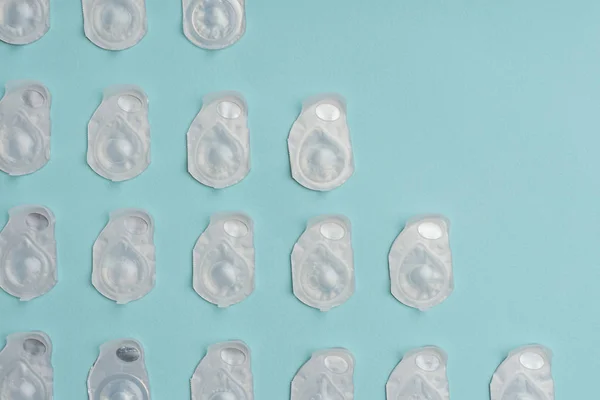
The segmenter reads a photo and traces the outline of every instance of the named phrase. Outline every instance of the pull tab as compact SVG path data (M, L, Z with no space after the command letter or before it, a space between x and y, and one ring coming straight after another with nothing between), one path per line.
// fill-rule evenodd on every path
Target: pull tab
M50 92L43 84L33 81L14 81L7 84L5 93L0 102L0 170L14 176L26 175L37 171L47 164L50 158L50 146L51 124L50 118L51 98Z
M245 4L245 0L183 0L183 27L185 35L191 43L201 48L212 50L216 50L231 46L235 43L244 35L246 27Z
M209 347L207 353L198 365L191 379L192 400L202 400L210 398L219 399L253 400L253 377L251 367L251 356L249 347L242 341L229 341L215 344Z
M88 124L88 147L87 160L89 165L98 175L115 182L131 179L141 174L150 165L150 130L148 118L148 97L140 87L129 85L131 86L112 86L105 90L103 100Z
M250 170L250 153L249 132L247 122L248 111L246 102L241 94L234 92L220 92L205 97L203 106L191 125L187 135L188 159L188 171L197 180L204 185L218 189L232 186L245 178Z
M194 270L194 289L205 300L220 307L227 307L245 300L254 290L254 275L255 267L254 260L253 223L250 217L241 213L229 213L212 215L209 226L200 236L194 248L193 254Z
M325 311L342 304L351 297L355 289L355 284L350 220L343 216L332 215L323 216L310 220L306 229L294 246L291 257L292 263L293 289L295 296L306 305Z
M93 248L93 263L92 282L94 286L102 295L120 304L124 304L142 298L152 290L155 284L155 264L154 225L152 217L147 212L137 209L122 209L111 213L109 221L98 237Z
M324 350L313 353L311 359L304 364L297 373L292 381L291 400L320 399L351 400L354 398L354 390L353 377L355 361L353 355L348 350L341 348L333 348L335 349Z
M304 104L300 115L292 127L288 139L292 176L297 182L309 189L319 191L327 191L337 188L347 181L354 172L354 161L349 130L346 119L346 108L345 101L340 95L330 94L309 99Z
M133 339L120 339L105 343L100 348L100 353L89 374L87 383L89 399L123 399L150 400L149 380L144 358L144 351L141 343Z

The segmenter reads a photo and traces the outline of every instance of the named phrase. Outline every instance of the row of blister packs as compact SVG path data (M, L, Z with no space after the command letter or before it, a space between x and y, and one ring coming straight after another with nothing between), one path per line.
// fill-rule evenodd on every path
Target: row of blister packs
M248 124L248 106L243 96L236 92L218 92L205 97L202 107L187 132L188 171L200 184L219 189L229 187L243 180L250 171L250 142ZM350 178L354 171L354 161L344 99L336 94L324 94L307 100L289 133L288 144L292 177L306 188L318 191L328 191L340 186ZM87 162L98 175L115 182L129 180L141 174L150 164L149 98L139 86L118 85L105 90L103 100L89 121ZM16 81L7 84L4 96L0 101L0 170L15 176L30 174L44 167L50 158L51 117L51 94L45 85L34 81Z
M5 347L0 353L0 400L51 400L53 396L52 344L48 335L42 332L28 332L9 335ZM87 382L89 400L151 400L149 375L146 368L142 343L133 339L120 339L105 343L100 348L99 356L89 372ZM192 400L254 400L254 388L250 349L244 342L236 340L218 343L210 346L195 370L190 382ZM490 384L490 400L554 400L554 383L551 370L551 351L541 345L530 345L513 350L495 371ZM449 400L450 394L447 372L447 354L435 345L408 351L392 372L386 384L386 399L391 400ZM343 348L332 348L315 352L312 356L298 371L291 383L291 400L352 400L354 396L354 375L355 359L351 352Z
M293 247L291 261L294 294L302 302L321 311L327 311L346 302L355 292L355 279L350 220L342 215L324 215L309 220L306 229ZM146 211L138 209L120 209L111 213L109 220L93 245L92 284L103 295L121 305L142 298L154 288L156 274L153 218ZM199 237L193 250L193 288L203 299L220 307L226 307L244 301L255 289L255 264L254 225L252 219L244 213L222 213L213 215L207 228ZM410 220L394 242L389 254L389 267L392 293L402 304L422 310L426 310L444 301L451 293L454 287L451 251L449 244L449 221L441 216L431 215ZM9 220L0 234L0 288L23 301L31 300L48 292L57 284L57 244L55 238L55 215L46 207L37 205L16 206L9 211Z
M148 31L146 0L81 0L83 15L85 36L94 44L103 49L116 51L131 48L141 41ZM183 12L183 32L189 41L200 48L215 50L230 46L239 40L244 34L246 29L245 0L182 0ZM36 41L43 37L50 29L50 0L0 0L0 40L13 45L25 45Z

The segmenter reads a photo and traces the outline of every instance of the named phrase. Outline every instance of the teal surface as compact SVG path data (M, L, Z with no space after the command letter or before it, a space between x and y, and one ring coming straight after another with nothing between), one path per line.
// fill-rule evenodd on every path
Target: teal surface
M134 336L145 346L153 399L189 399L189 378L210 343L234 338L246 341L252 350L256 400L287 398L294 373L316 349L345 346L356 355L355 399L384 400L386 380L404 352L416 346L435 344L448 351L451 398L463 400L487 399L490 376L511 348L537 341L553 349L557 399L594 398L600 366L598 301L600 217L600 156L600 2L593 0L422 1L408 0L355 1L351 0L247 0L247 33L237 45L223 51L207 52L195 47L182 35L180 1L148 0L149 33L137 47L116 54L97 48L84 37L80 1L52 0L52 29L40 41L22 48L0 44L0 84L15 79L38 79L52 90L52 158L47 166L30 176L12 178L0 173L0 227L6 222L8 209L19 204L44 204L57 216L59 283L49 294L25 304L0 291L0 343L8 333L37 329L47 331L54 343L55 399L68 400L86 399L86 377L103 341ZM290 176L286 139L305 97L334 90L347 97L349 121L356 160L356 173L343 187L328 193L315 193L298 185ZM239 185L217 192L201 185L187 173L185 135L206 93L224 89L240 90L248 100L253 171ZM400 305L390 294L387 257L390 246L408 218L424 212L441 212L450 218L456 289L446 302L425 314ZM120 83L139 84L149 93L153 164L133 181L113 184L95 174L86 164L87 122L100 102L104 87ZM324 314L303 305L291 293L290 252L309 218L324 213L344 213L352 220L357 292L345 305ZM140 207L148 210L156 220L157 286L147 297L123 307L102 297L91 285L92 244L115 208ZM228 210L246 211L255 221L257 284L255 293L242 303L222 311L204 301L192 289L192 248L213 212Z

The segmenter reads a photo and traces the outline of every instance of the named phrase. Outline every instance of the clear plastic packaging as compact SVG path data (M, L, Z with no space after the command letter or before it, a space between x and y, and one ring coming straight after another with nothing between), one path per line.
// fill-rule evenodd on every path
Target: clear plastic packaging
M93 263L92 282L95 288L104 296L120 304L124 304L141 298L148 294L155 286L155 264L154 223L152 218L147 212L137 209L121 209L111 213L109 221L98 237L93 247Z
M235 43L244 35L246 27L245 4L245 0L183 0L183 29L185 35L191 43L201 48L212 50L216 50L231 46Z
M151 400L148 374L145 364L144 351L141 343L133 339L120 339L105 343L100 348L100 354L89 372L87 384L89 400L110 400L114 399L121 400Z
M434 346L428 346L411 351L407 353L393 371L389 378L386 387L386 396L388 400L409 399L449 400L449 385L446 371L447 367L447 354L441 349Z
M86 37L93 43L99 47L108 50L123 50L134 46L147 34L147 21L145 0L82 0L83 13L84 17L84 29Z
M552 375L551 365L552 353L548 348L540 345L531 345L518 348L510 352L508 356L499 366L493 376L490 386L491 400L554 400L554 383Z
M212 216L208 227L200 236L194 248L193 255L194 280L193 285L196 292L207 301L221 307L228 307L244 300L254 291L255 257L253 223L250 217L241 213L225 213Z
M297 182L306 188L318 191L328 191L339 187L349 179L354 172L354 160L346 114L346 103L342 96L335 94L326 94L311 98L305 101L300 115L292 126L288 139L288 145L292 175Z
M105 90L102 102L92 117L88 125L88 147L87 160L89 165L98 175L115 182L131 179L141 174L150 165L150 129L148 117L148 99L141 87L117 85L109 87Z
M46 34L50 28L50 0L0 0L0 40L12 45L22 45L29 44L38 40Z
M33 205L15 207L9 210L9 221L0 233L0 287L9 294L18 298L22 301L28 301L43 295L52 289L57 284L57 253L55 237L55 217L48 207Z
M18 176L32 173L40 169L47 164L50 158L50 147L51 125L50 112L52 100L49 90L41 83L33 81L14 81L6 84L5 93L0 102L0 169L10 175Z
M0 352L0 399L5 400L53 400L53 392L52 343L48 335L41 331L10 334L7 338L6 346Z
M296 297L305 304L323 311L327 311L334 307L341 305L351 297L355 289L355 282L352 243L351 242L351 223L346 217L338 215L325 215L310 220L306 229L294 246L291 257L293 284L293 290Z
M250 148L248 122L248 110L246 102L241 94L234 92L220 92L205 96L202 108L192 123L187 134L188 160L188 171L197 180L204 185L219 189L234 185L246 177L250 170Z
M313 353L311 359L304 364L297 373L292 381L291 400L310 400L314 399L325 400L333 399L338 400L353 400L354 396L354 387L353 378L355 362L353 355L347 350L342 348L334 348L332 349L324 350Z
M441 303L451 294L454 288L453 275L452 257L449 241L449 222L445 217L437 215L431 215L410 220L394 242L389 254L389 265L392 293L397 300L408 306L424 311Z

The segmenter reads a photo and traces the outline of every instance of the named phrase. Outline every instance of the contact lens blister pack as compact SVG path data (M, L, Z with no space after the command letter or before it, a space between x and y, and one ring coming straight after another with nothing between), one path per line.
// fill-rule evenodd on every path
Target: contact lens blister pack
M82 0L83 13L84 17L84 29L86 37L93 43L99 47L108 50L123 50L131 47L137 44L145 35L147 31L147 21L145 0Z
M22 45L29 44L38 40L46 34L50 28L50 0L0 0L0 40L12 45Z
M52 289L57 284L57 248L55 238L55 217L51 210L44 206L32 205L14 207L9 210L9 218L8 222L0 233L0 287L9 294L18 298L22 301L28 301L43 295Z
M151 400L148 372L145 365L145 357L143 347L136 339L118 339L106 343L101 346L99 356L90 370L87 382L89 400L120 399Z
M51 119L50 112L52 99L49 90L41 83L34 81L14 81L6 84L4 95L0 101L0 170L10 175L17 176L33 173L47 164L50 158Z
M387 400L410 399L449 400L449 387L447 375L447 354L441 349L434 346L428 346L411 351L407 353L393 371L386 385L386 394Z
M453 276L452 258L449 240L449 222L445 217L434 215L411 219L394 242L389 254L389 265L392 293L397 300L408 306L424 311L441 303L452 293L454 287Z
M219 307L228 307L244 300L254 291L255 261L253 222L248 215L240 213L225 213L212 216L209 225L199 238L193 250L193 286L195 291L208 302L215 304Z
M244 35L246 27L245 0L183 0L183 29L185 35L191 43L201 48L212 50L216 50L231 46L235 43Z
M531 345L518 348L510 352L506 359L502 362L493 375L490 386L491 400L518 400L522 399L531 400L554 400L554 383L551 368L551 363L552 353L548 348L538 345Z
M52 342L47 334L39 331L12 334L7 336L6 345L0 352L0 400L53 400Z
M211 345L208 349L207 353L198 365L191 379L191 386L192 400L219 399L254 400L253 387L253 376L251 366L251 356L249 347L243 341L228 341Z
M88 125L88 147L87 160L89 165L98 175L115 182L131 179L142 173L150 165L150 129L148 117L148 99L141 87L130 85L119 85L110 87L105 90L102 102L93 115Z
M351 297L355 289L355 280L350 221L346 217L338 215L327 215L311 219L306 229L294 246L291 257L293 284L293 292L298 299L307 305L323 311L327 311L334 307L341 305Z
M152 217L145 211L138 209L121 209L111 213L109 221L98 237L93 247L93 263L92 282L94 287L104 296L120 304L125 304L143 297L153 289L155 284L155 264L154 223Z
M188 162L188 171L197 180L204 185L219 189L234 185L246 177L250 170L250 148L248 122L248 110L246 102L241 94L234 92L220 92L205 96L202 108L192 123L187 134Z
M300 115L292 126L288 139L288 146L292 175L297 182L306 188L318 191L327 191L337 188L347 181L354 172L354 159L346 113L346 101L338 94L327 94L311 98L304 102Z
M334 348L315 352L310 359L299 370L292 381L291 400L307 400L320 399L353 400L354 396L354 387L353 378L355 362L353 355L347 350L342 348Z

